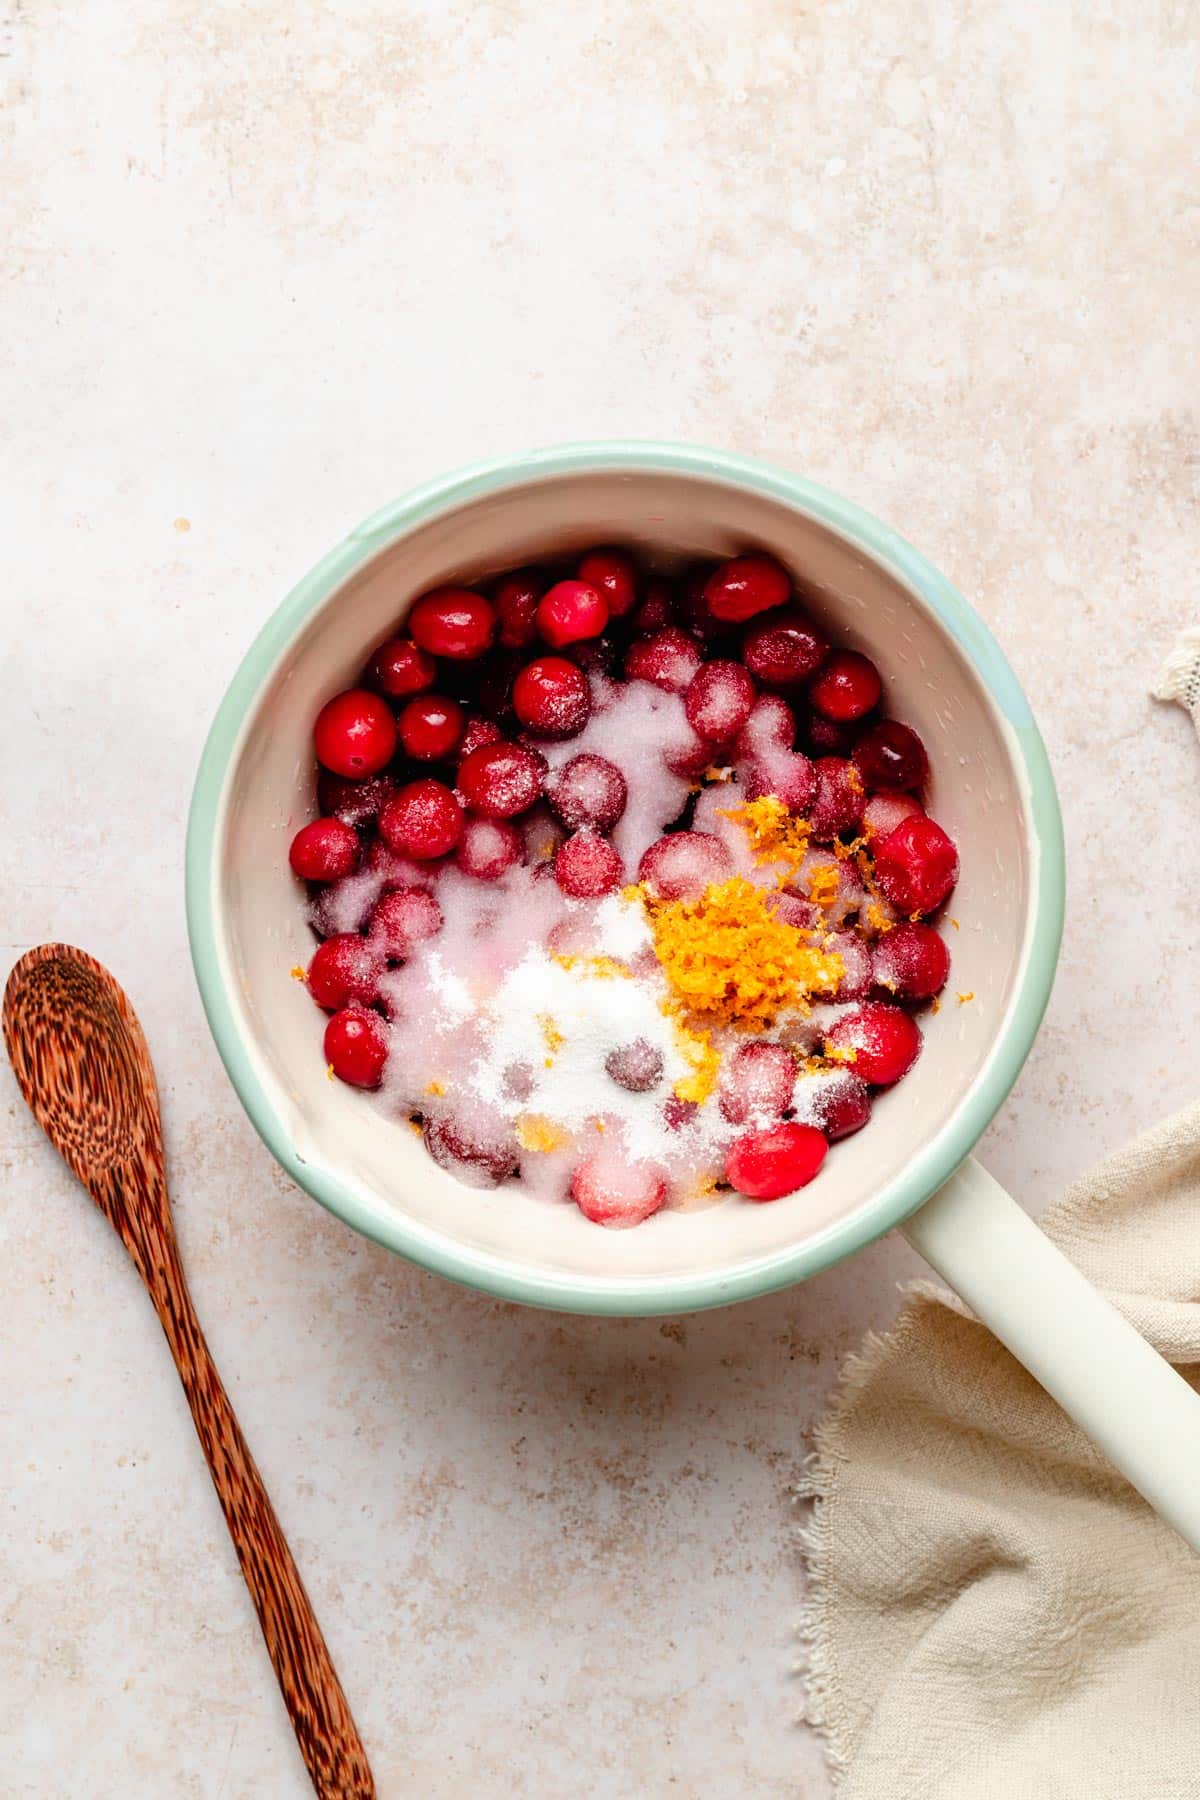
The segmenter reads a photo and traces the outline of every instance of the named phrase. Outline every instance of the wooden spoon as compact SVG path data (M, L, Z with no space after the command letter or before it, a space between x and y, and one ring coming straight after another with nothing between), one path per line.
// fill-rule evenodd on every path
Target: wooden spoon
M374 1797L375 1787L363 1746L308 1597L262 1481L205 1343L184 1278L170 1212L156 1081L143 1032L124 992L100 963L73 947L50 943L26 953L10 973L3 1000L3 1033L17 1081L38 1122L118 1233L150 1294L174 1358L306 1766L319 1796Z

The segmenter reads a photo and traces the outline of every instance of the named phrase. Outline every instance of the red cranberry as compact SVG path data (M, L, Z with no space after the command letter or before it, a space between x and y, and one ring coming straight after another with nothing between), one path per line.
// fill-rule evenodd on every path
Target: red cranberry
M434 694L417 696L409 701L398 717L398 731L401 744L408 756L418 761L436 761L448 757L457 746L463 733L465 718L462 706L455 700Z
M611 831L625 811L628 795L627 783L621 770L608 759L592 753L580 753L548 777L545 788L546 798L557 817L572 831L586 826L602 832Z
M767 901L771 910L781 922L797 930L810 930L822 925L822 913L812 902L786 890L780 890L769 895Z
M474 751L485 746L503 740L503 731L493 720L475 716L468 720L458 747L457 754L460 762Z
M645 680L668 692L681 693L685 691L702 665L701 649L693 636L677 627L668 626L651 636L634 640L626 654L624 669L627 680Z
M378 775L358 782L322 769L318 773L317 800L322 815L336 817L349 826L359 827L372 822L388 799L397 791L398 783L389 775Z
M690 1125L699 1110L698 1102L682 1100L672 1094L663 1103L663 1122L667 1129L673 1132L678 1132Z
M813 1122L831 1143L857 1132L869 1121L871 1110L870 1095L865 1082L848 1068L823 1073L804 1089L804 1097Z
M302 827L293 838L289 853L290 864L295 874L304 880L326 882L341 879L356 870L360 857L358 834L339 818L319 818Z
M752 759L773 751L790 751L795 743L796 729L795 717L786 701L774 693L757 697L750 714L737 740L736 751L739 758Z
M808 1184L818 1174L828 1150L826 1138L814 1126L793 1122L783 1122L742 1136L731 1146L726 1159L726 1177L732 1187L744 1197L758 1201L769 1201L785 1196Z
M610 1051L605 1060L605 1071L615 1083L627 1091L638 1093L647 1092L657 1086L663 1076L663 1054L645 1039L639 1037L630 1043Z
M372 946L390 959L403 959L410 955L414 945L440 933L444 922L441 908L431 894L420 888L407 887L393 890L383 895L374 908L369 925L369 939Z
M666 1197L666 1181L660 1170L651 1165L624 1160L609 1152L601 1151L578 1164L571 1178L571 1194L583 1215L593 1223L613 1228L626 1228L638 1225L662 1207Z
M515 650L526 648L535 641L537 633L535 617L543 586L534 571L520 571L503 577L496 587L493 598L498 625L498 641L501 646Z
M944 901L956 883L959 865L957 851L949 836L936 822L924 815L906 819L884 839L876 844L874 854L876 879L885 896L904 914L932 912Z
M315 1003L326 1011L334 1012L354 1001L368 1004L376 999L383 962L379 951L355 932L331 936L317 947L309 966L307 980L309 992Z
M875 981L900 1000L913 1002L930 998L941 991L948 977L950 958L947 946L935 929L928 925L910 922L899 925L880 939L874 947L873 965Z
M388 1055L388 1037L385 1022L376 1012L355 1008L347 1008L336 1013L328 1022L324 1036L324 1055L335 1076L347 1084L367 1089L377 1088L380 1083Z
M742 622L760 613L783 605L791 596L792 584L787 571L773 558L764 554L748 554L723 563L710 577L704 586L704 601L712 617L723 622Z
M565 647L563 655L587 674L597 673L611 679L617 678L621 663L621 650L613 638L607 632L599 637L575 642Z
M863 999L870 990L875 980L874 966L871 951L866 942L854 931L836 931L823 941L822 948L827 952L837 954L842 960L843 972L834 989L834 996L840 1003Z
M886 837L907 818L922 815L923 809L919 802L910 795L898 793L889 793L875 796L868 801L863 810L863 826L869 837L875 840L880 840Z
M879 703L882 693L882 683L878 670L871 660L857 652L837 650L830 654L809 687L808 696L814 710L827 719L840 723L857 721L873 710Z
M827 652L828 645L806 614L797 607L790 607L785 611L771 614L746 632L742 646L742 655L746 668L763 684L770 687L791 687L807 679L818 668Z
M693 831L682 831L662 836L648 847L641 859L637 878L655 898L670 900L698 898L708 885L724 881L732 872L732 862L726 846L714 835Z
M802 753L787 751L773 751L747 762L740 771L740 779L747 799L751 800L769 795L778 798L792 811L798 814L806 814L817 791L813 764Z
M553 585L539 603L536 616L537 628L543 639L555 650L583 640L599 637L608 624L609 612L606 600L596 589L582 580L564 580Z
M830 851L815 848L809 850L789 881L791 891L804 897L818 906L820 922L829 929L839 927L849 914L857 910L863 903L865 892L856 863L850 858L840 858Z
M502 741L478 748L461 762L458 773L458 789L467 806L476 813L493 818L510 818L526 811L538 798L542 789L545 764L537 753L520 745Z
M419 646L434 656L457 661L478 659L492 646L496 632L496 615L490 601L467 587L447 584L430 591L416 601L407 619L409 632Z
M391 760L396 748L396 725L390 710L382 698L366 689L351 689L339 694L326 703L319 712L314 727L314 741L317 758L325 768L345 777L362 778L376 774Z
M884 719L872 727L857 744L853 758L867 789L872 792L880 790L908 790L920 788L928 777L928 759L921 739L912 729L896 720Z
M398 637L387 640L376 649L368 665L368 680L393 699L406 698L433 688L437 672L435 659L408 638Z
M697 783L713 763L715 747L696 735L687 726L687 740L677 740L663 751L663 765L677 777L691 784Z
M508 821L481 817L468 817L464 823L463 837L455 855L456 865L466 874L476 879L489 881L498 879L523 861L525 846L522 832Z
M592 830L584 829L577 832L559 847L554 860L554 874L560 890L573 899L594 899L615 891L623 879L624 870L621 858L611 843Z
M844 831L857 829L861 822L865 798L862 783L855 765L841 758L821 757L814 764L816 788L810 814L813 836L818 839L831 840Z
M386 805L380 815L379 828L384 842L394 853L420 861L432 860L447 854L456 847L462 835L463 810L454 793L442 783L431 778L423 778L408 784Z
M862 733L859 723L842 723L833 721L810 709L801 729L806 742L814 753L849 757Z
M453 1174L475 1185L497 1185L518 1171L519 1149L505 1126L477 1118L467 1119L457 1115L446 1116L426 1119L423 1134L425 1146L434 1161Z
M920 1031L909 1014L886 1002L865 1001L836 1021L826 1037L827 1050L839 1053L854 1052L850 1067L862 1080L873 1086L889 1086L899 1081L915 1062L921 1047Z
M660 578L653 577L646 584L644 596L629 616L629 627L636 637L651 636L673 624L676 616L676 605L674 593L669 583Z
M536 659L520 671L513 684L512 701L517 717L525 728L541 736L564 738L577 734L587 721L591 708L591 694L586 675L573 663L562 657L547 656Z
M636 601L636 572L631 558L621 549L606 547L593 550L582 557L576 571L577 579L597 590L606 602L609 614L614 618L623 617L631 611Z
M741 1046L727 1059L721 1086L719 1105L722 1114L731 1123L744 1124L755 1118L778 1118L790 1107L796 1076L796 1062L790 1052L779 1043L756 1041Z
M684 696L685 711L689 722L698 735L712 743L724 743L736 737L747 723L755 700L755 689L751 677L741 665L731 661L715 660L701 667L691 681Z

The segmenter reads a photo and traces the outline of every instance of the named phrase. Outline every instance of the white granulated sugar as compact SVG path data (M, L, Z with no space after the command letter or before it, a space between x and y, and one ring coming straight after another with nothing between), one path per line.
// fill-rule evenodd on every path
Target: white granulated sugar
M641 905L636 902L627 901L621 895L611 895L596 905L594 917L597 953L629 962L641 951L653 946L653 936Z

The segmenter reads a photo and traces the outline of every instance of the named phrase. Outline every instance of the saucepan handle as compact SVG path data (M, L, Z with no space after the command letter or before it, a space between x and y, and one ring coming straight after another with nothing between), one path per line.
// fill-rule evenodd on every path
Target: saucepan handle
M1052 1243L1007 1192L971 1158L902 1228L910 1243L963 1298L979 1318L1078 1423L1159 1514L1200 1551L1200 1397Z

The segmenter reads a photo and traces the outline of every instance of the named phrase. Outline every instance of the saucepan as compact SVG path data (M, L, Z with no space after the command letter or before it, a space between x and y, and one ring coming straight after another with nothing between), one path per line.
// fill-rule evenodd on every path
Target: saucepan
M307 574L267 622L234 675L206 742L192 803L186 852L189 931L201 996L222 1058L249 1117L287 1174L340 1219L415 1263L505 1299L585 1314L668 1314L750 1300L823 1269L897 1227L1165 1517L1200 1548L1200 1399L1073 1267L969 1153L1010 1090L1033 1041L1052 985L1064 909L1061 821L1047 755L1018 682L995 641L968 603L918 551L857 506L795 475L746 458L676 444L602 443L558 448L478 466L428 483L373 515ZM728 1200L700 1211L664 1211L632 1232L600 1230L575 1208L461 1186L368 1097L326 1078L306 992L288 974L313 948L286 861L288 837L311 810L311 723L323 701L354 681L366 655L423 590L607 542L626 543L663 562L767 548L789 565L807 605L839 641L870 653L886 676L890 709L924 736L933 770L929 807L959 843L962 875L953 899L953 998L926 1025L922 1057L899 1089L880 1098L868 1128L839 1145L816 1183L772 1205Z

